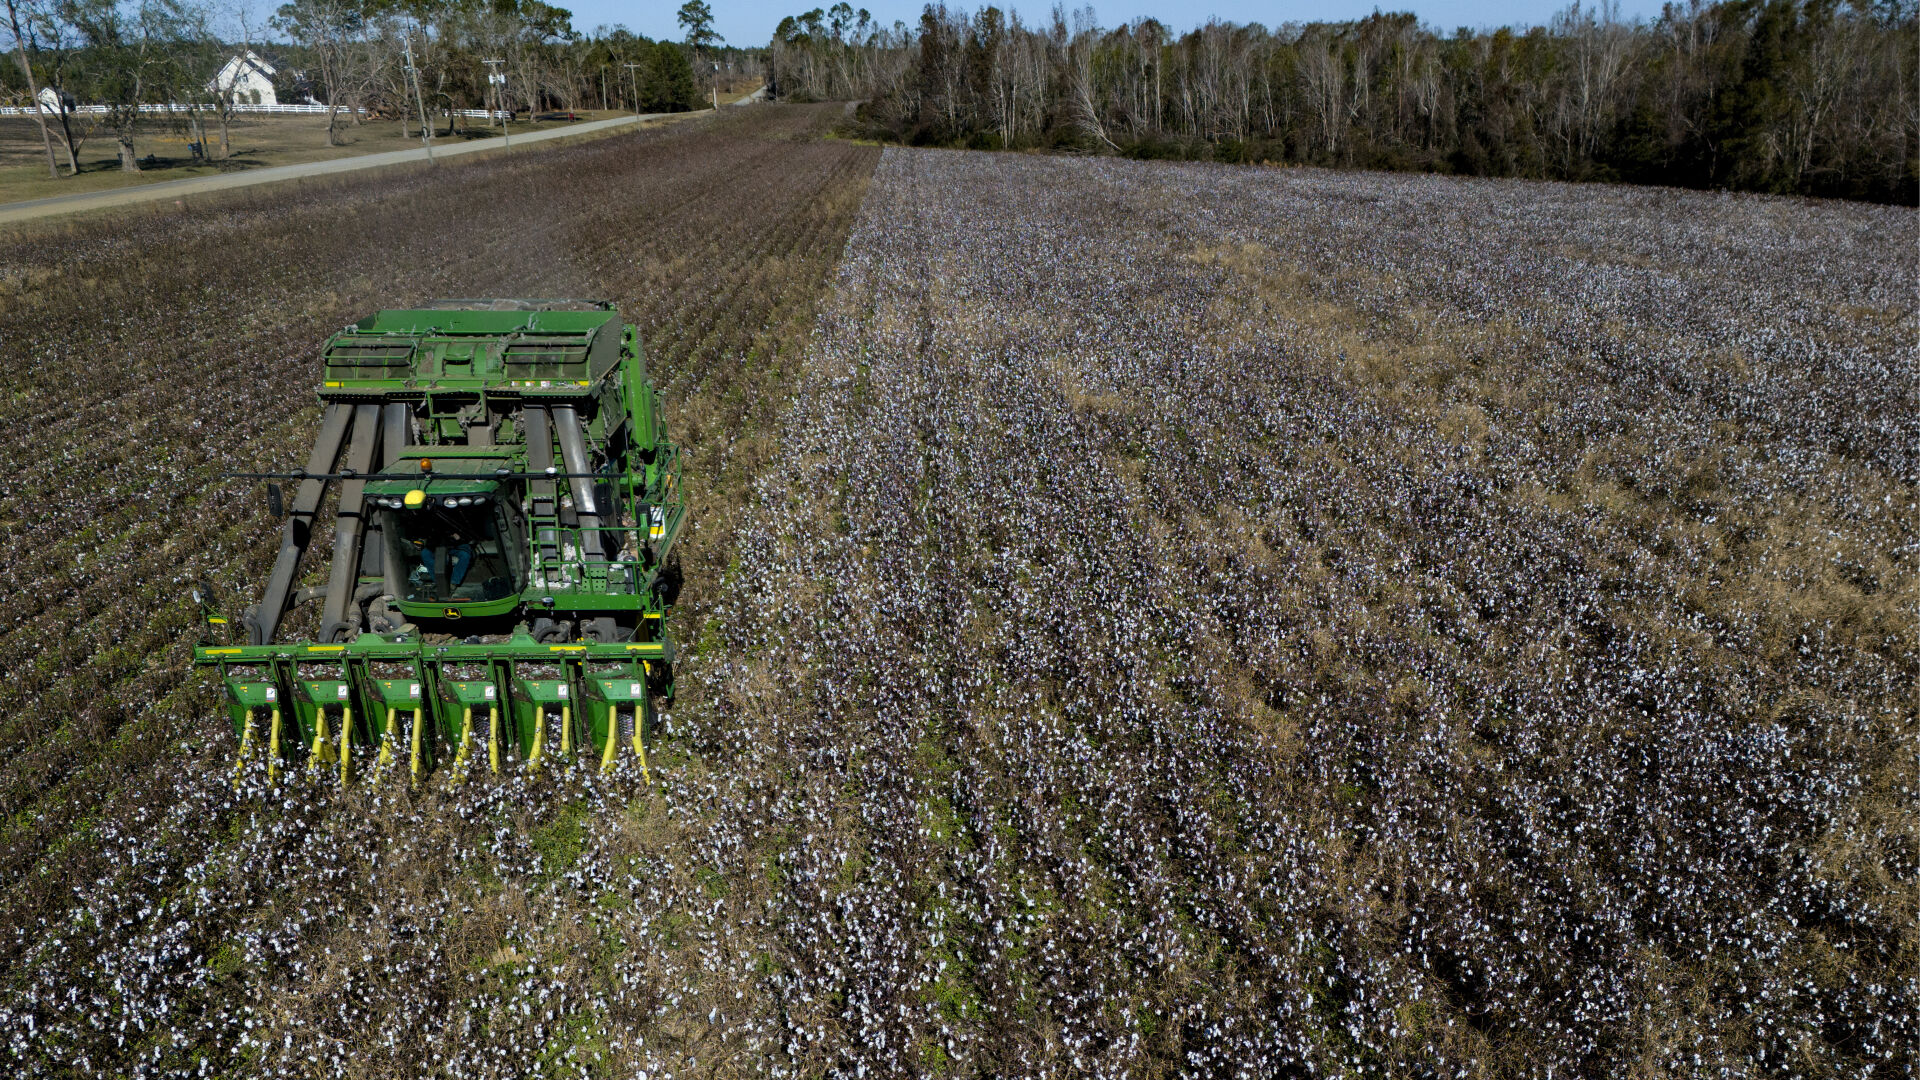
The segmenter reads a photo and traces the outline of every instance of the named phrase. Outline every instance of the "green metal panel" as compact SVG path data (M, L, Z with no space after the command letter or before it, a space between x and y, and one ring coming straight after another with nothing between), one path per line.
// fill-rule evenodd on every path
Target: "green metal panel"
M410 709L421 706L424 694L424 680L418 677L400 678L378 678L370 680L370 685L377 703L387 708Z
M512 728L519 755L524 760L531 752L537 732L541 730L539 715L544 710L548 717L545 729L547 745L544 756L557 756L559 711L564 705L570 712L576 703L570 679L531 679L516 677L513 681L511 708Z
M647 675L643 672L623 672L610 676L593 676L588 678L590 697L597 701L628 704L645 699L647 691Z
M345 678L343 669L341 679L315 680L296 680L294 684L295 713L303 745L310 747L318 734L318 722L321 711L326 709L329 719L328 734L337 739L340 719L344 710L353 704L351 682Z
M442 683L443 691L454 704L483 708L498 706L501 702L497 683L491 680L459 681L450 680Z
M228 681L226 687L230 701L229 716L237 739L245 732L250 715L259 733L266 732L270 708L285 704L276 682L257 674L251 674L241 679Z
M439 683L441 694L440 722L437 726L442 738L450 745L457 745L466 716L465 710L472 709L476 742L484 748L490 709L504 709L505 703L497 680L489 678L474 680L443 680Z
M283 703L278 688L273 681L255 680L229 682L228 689L233 702L241 707L268 708Z

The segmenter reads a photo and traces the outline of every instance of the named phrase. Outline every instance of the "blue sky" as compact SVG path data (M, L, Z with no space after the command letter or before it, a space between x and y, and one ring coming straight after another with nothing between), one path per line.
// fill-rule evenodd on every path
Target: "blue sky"
M1111 27L1138 17L1154 17L1181 33L1214 17L1234 23L1259 22L1272 27L1291 21L1334 21L1359 18L1378 10L1415 12L1425 24L1449 33L1457 27L1527 26L1545 24L1568 0L1420 0L1383 4L1376 0L1326 0L1316 3L1245 0L1130 0L1123 4L1092 4L1101 26ZM548 0L572 12L575 29L588 34L597 27L621 25L652 38L678 39L682 35L675 18L681 0ZM731 45L764 46L781 17L831 5L836 0L711 0L717 29ZM864 7L885 26L897 20L914 25L925 0L848 0L856 9ZM255 34L260 35L281 0L239 0L238 8L227 8L231 34L239 34L237 9L250 9ZM1029 25L1046 23L1052 8L1050 1L1000 2L1000 7L1017 11ZM1649 18L1658 14L1661 0L1620 0L1621 18ZM985 2L949 4L973 12ZM1068 11L1085 5L1068 0ZM215 0L216 10L226 6Z
M1337 20L1362 17L1376 10L1414 11L1424 23L1449 31L1458 26L1541 25L1566 6L1565 0L1430 0L1384 5L1375 0L1333 0L1317 3L1257 2L1253 0L1133 0L1123 4L1093 4L1102 25L1110 26L1142 16L1154 17L1178 30L1188 29L1213 16L1232 23L1259 22L1271 26L1291 21ZM623 0L549 0L573 11L575 28L590 32L595 26L620 24L650 37L679 38L675 18L680 0L656 0L642 5ZM832 4L833 0L711 0L717 28L730 44L764 46L781 17ZM912 26L924 5L918 0L848 0L857 9L863 6L886 25L898 19ZM1621 17L1651 17L1660 11L1660 0L1622 0ZM1046 20L1052 6L1049 2L1000 4L1018 11L1029 24ZM974 10L985 3L949 4ZM1068 10L1081 5L1068 1Z

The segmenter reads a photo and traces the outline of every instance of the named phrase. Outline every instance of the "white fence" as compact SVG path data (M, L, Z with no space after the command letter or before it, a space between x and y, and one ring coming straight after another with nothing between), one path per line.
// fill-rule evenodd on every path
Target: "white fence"
M230 110L237 114L326 114L330 106L315 104L278 104L274 105L234 104ZM211 113L215 107L210 105L150 104L137 106L141 113L160 115L185 114L196 109ZM108 111L107 106L93 105L70 106L67 113L75 115L101 115ZM34 111L33 107L0 107L0 116L32 116ZM456 111L461 117L485 119L499 114L490 114L488 110L465 109ZM350 107L343 106L340 111L344 114L353 111ZM443 111L434 110L433 115L437 117L446 115ZM50 111L46 111L50 118L57 115Z

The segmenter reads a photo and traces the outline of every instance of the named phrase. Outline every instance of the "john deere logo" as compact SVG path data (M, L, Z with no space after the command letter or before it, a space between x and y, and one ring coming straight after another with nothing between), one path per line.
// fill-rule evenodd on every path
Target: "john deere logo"
M451 607L447 607L443 609L443 617L450 619L457 619L462 617L460 611Z

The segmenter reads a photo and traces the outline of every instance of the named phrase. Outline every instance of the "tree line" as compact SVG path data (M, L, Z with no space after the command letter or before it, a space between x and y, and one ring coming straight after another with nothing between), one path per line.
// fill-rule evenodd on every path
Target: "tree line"
M770 90L787 100L859 98L858 122L870 136L920 145L1071 148L1143 157L1282 162L1577 180L1608 180L1916 203L1920 198L1920 72L1915 0L1688 0L1649 20L1622 20L1612 4L1589 8L1576 1L1542 27L1440 33L1409 14L1376 14L1357 21L1266 26L1211 22L1180 35L1152 18L1104 29L1087 8L1032 27L994 6L973 13L929 4L916 26L881 26L846 3L784 19L769 44Z
M181 106L165 123L188 128L213 157L230 154L229 120L246 101L213 78L230 57L250 49L272 59L276 94L283 101L327 104L329 145L339 141L341 129L372 117L398 118L405 125L452 123L459 112L476 108L506 112L592 109L662 112L699 108L709 86L758 75L761 50L729 48L715 31L707 0L687 0L678 12L683 41L655 41L621 27L576 32L570 11L539 0L289 0L262 26L239 25L240 34L215 32L211 0L4 0L12 63L0 65L0 103L26 105L46 90L63 107L45 120L49 169L55 176L78 172L78 152L93 124L70 111L77 104L105 106L103 125L119 143L122 169L139 169L135 140L143 120L142 106Z

